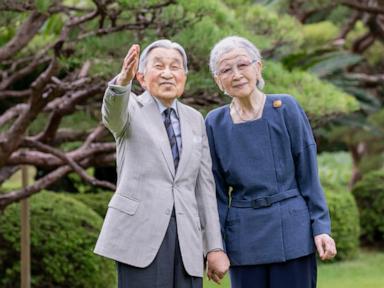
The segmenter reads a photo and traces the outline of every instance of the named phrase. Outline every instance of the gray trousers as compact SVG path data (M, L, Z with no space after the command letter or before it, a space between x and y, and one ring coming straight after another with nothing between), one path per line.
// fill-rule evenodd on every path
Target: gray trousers
M147 268L138 268L123 263L117 262L118 280L118 288L202 288L202 278L188 275L183 265L177 234L177 228L175 216L173 212L165 237L153 262Z

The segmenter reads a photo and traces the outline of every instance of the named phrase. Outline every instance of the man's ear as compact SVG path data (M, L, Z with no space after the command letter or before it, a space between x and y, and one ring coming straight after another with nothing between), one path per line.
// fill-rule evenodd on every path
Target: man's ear
M224 89L220 79L217 75L214 75L214 79L216 83L221 91L224 91Z
M136 78L140 84L142 88L146 90L146 87L144 77L144 73L138 72L136 74Z

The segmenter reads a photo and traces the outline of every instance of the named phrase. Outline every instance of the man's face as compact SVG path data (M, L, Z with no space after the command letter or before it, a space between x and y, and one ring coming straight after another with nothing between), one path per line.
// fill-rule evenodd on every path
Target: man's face
M138 73L137 78L143 88L147 90L150 94L160 100L164 105L168 106L172 104L173 100L182 95L184 91L185 84L187 79L183 64L183 59L181 55L177 50L159 47L150 51L147 59L147 63L145 68L144 73Z

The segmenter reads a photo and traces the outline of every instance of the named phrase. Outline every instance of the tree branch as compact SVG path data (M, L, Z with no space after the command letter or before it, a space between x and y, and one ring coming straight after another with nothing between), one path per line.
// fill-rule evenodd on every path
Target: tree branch
M12 72L11 76L4 79L3 78L1 83L0 81L0 90L4 90L16 81L22 78L36 70L37 67L44 64L49 62L50 58L46 57L41 58L38 54L30 64L20 70L16 72Z
M367 6L367 5L360 4L355 1L342 0L340 3L356 10L367 12L373 14L384 14L384 9L380 7Z
M368 32L356 40L354 42L352 46L352 50L354 53L361 54L373 44L375 40L375 37L370 31Z
M23 112L28 106L29 108L28 104L17 104L17 105L12 107L6 111L3 115L0 116L0 127L2 126L9 121L15 118Z
M77 173L78 173L83 180L93 185L113 190L116 188L115 185L105 181L101 181L94 178L87 174L85 170L80 166L70 157L69 157L64 153L57 149L51 147L42 143L32 140L28 139L24 139L24 144L33 148L35 148L43 152L49 153L55 156L60 159L67 164Z
M15 91L11 90L1 91L0 94L0 100L3 100L7 98L15 98L13 99L20 98L25 98L31 95L31 90L27 89L28 90Z
M344 40L348 34L354 27L357 21L361 18L362 14L362 13L358 11L354 11L352 15L343 27L338 36L335 40L336 41Z
M4 47L0 48L0 61L10 58L27 45L30 41L35 35L44 23L48 17L48 15L42 14L38 12L34 11L24 24L22 25L17 33L12 40L7 43Z
M8 178L14 174L20 167L18 166L5 166L1 168L0 169L0 184L4 183Z
M28 197L38 192L52 184L60 178L67 174L67 173L71 171L71 166L67 165L56 169L38 180L33 184L23 189L22 189L4 194L0 194L0 211L5 209L9 205L14 202L19 201Z
M350 73L345 75L347 79L356 80L357 80L371 84L382 84L384 81L384 74L378 75L372 75L361 73Z

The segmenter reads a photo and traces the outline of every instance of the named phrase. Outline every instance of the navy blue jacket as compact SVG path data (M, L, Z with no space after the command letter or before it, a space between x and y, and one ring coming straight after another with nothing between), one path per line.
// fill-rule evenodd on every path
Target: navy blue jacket
M316 153L316 145L309 122L303 110L292 96L275 94L267 96L262 117L256 120L233 124L228 105L213 110L206 116L206 125L213 165L221 227L226 250L232 265L249 265L281 262L311 254L314 250L313 236L324 233L330 234L330 218L323 191L318 177Z

